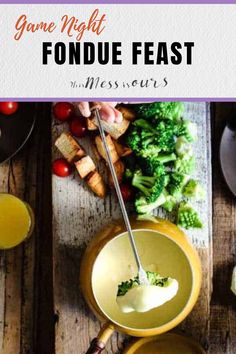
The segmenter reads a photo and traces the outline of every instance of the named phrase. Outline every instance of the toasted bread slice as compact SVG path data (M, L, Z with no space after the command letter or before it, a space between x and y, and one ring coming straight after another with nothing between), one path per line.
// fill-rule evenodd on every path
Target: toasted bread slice
M85 156L85 152L82 148L72 136L68 133L63 132L57 139L55 142L55 145L62 154L65 159L70 163L75 160L79 159L84 156Z
M87 118L87 129L90 131L94 131L98 129L98 128L94 123L91 118Z
M120 160L118 160L114 165L115 170L117 177L119 183L121 183L124 175L125 170L125 166L123 162ZM114 186L114 184L113 179L109 168L108 171L108 182L109 186L113 188Z
M102 124L105 131L109 134L115 139L117 139L122 135L123 135L129 126L130 122L129 120L123 119L121 123L109 123L105 121L102 121ZM92 121L97 127L97 122L95 116L92 120Z
M106 194L106 187L104 182L101 176L96 169L95 171L91 172L86 178L86 182L91 190L99 197L101 198L105 198Z
M132 154L133 151L128 147L121 144L117 141L113 139L113 142L115 146L117 152L119 156L120 157L124 157L129 155Z
M129 121L133 121L135 119L136 115L134 111L134 110L131 109L120 105L117 105L116 108L118 110L122 113L123 118Z
M110 152L113 164L117 161L119 160L119 155L118 155L113 142L110 135L107 135L106 138L107 145ZM98 152L102 157L104 159L107 161L107 157L106 154L101 137L99 135L95 137L95 142Z
M82 179L84 178L90 173L96 169L96 167L91 157L90 156L86 156L84 157L83 157L79 160L75 162L75 166L79 174Z
M96 162L102 161L101 160L102 158L97 149L95 142L95 141L96 140L92 141L92 149Z

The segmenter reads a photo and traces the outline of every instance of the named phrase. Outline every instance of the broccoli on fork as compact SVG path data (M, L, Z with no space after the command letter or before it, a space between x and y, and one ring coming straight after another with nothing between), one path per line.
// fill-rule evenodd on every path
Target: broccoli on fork
M169 277L163 277L159 274L155 272L147 271L146 270L147 277L150 283L150 285L153 285L163 287L168 286ZM117 296L123 296L131 289L136 286L140 285L139 279L138 275L135 277L127 281L122 282L118 285L118 289Z

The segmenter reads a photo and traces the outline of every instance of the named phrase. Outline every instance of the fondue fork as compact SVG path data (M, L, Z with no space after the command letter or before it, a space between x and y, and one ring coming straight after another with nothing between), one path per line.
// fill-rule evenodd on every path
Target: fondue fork
M108 163L114 183L119 203L127 230L129 237L135 260L138 268L138 273L140 285L150 285L146 272L143 267L141 263L134 237L127 212L122 195L117 177L109 149L107 144L104 130L102 125L100 113L97 107L94 110L98 125L99 130L104 147L106 154Z

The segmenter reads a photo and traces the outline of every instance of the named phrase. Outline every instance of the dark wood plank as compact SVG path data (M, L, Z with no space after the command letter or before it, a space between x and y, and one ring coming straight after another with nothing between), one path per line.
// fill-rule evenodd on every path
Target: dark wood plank
M24 245L11 250L4 252L5 264L3 271L5 275L5 295L4 328L3 347L2 351L4 354L13 353L20 353L21 341L21 315L22 293L22 289L21 285L23 266L22 257ZM24 167L25 154L23 153L16 159L9 162L0 168L1 170L6 173L5 178L2 178L1 191L12 193L23 199L24 199L25 179L24 170L23 165Z
M5 354L32 353L49 354L53 353L53 329L54 331L52 296L52 269L49 265L52 261L51 215L51 170L50 165L51 161L50 150L50 105L38 103L36 113L38 119L32 136L22 151L14 158L0 167L0 191L12 193L29 202L35 211L36 219L36 226L32 237L24 244L12 250L1 253L0 282L1 287L0 310L0 339L1 353Z
M213 283L213 291L211 305L210 327L209 350L209 354L224 354L222 353L233 354L236 350L236 303L235 297L230 290L231 277L233 267L236 263L236 200L228 189L225 183L221 172L219 160L219 144L222 132L225 125L225 120L232 110L236 113L236 103L217 103L214 107L213 133L212 144L214 153L213 158L213 251L214 270Z
M35 131L36 135L34 145L37 145L37 172L35 181L36 189L36 203L35 205L36 219L35 258L35 272L34 289L35 293L34 304L34 331L33 335L34 353L39 354L53 354L54 350L54 320L53 297L52 247L52 207L51 184L51 104L42 103L38 105L37 113L38 121Z

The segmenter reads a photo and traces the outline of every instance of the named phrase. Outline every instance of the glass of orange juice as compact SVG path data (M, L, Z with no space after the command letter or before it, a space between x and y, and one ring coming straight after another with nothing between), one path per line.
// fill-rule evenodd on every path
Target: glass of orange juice
M34 215L29 205L18 198L10 194L4 193L0 193L0 249L7 249L12 248L18 245L31 235L34 227Z

